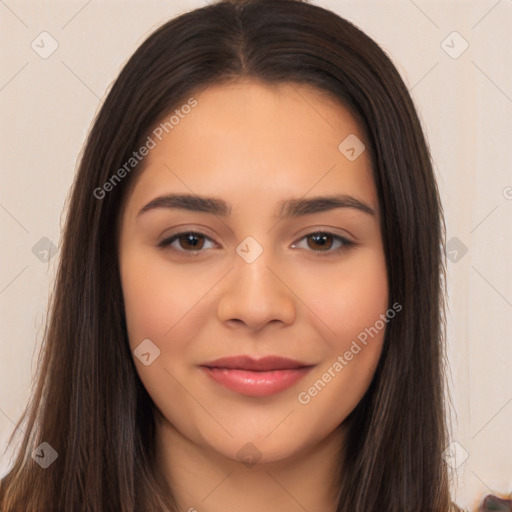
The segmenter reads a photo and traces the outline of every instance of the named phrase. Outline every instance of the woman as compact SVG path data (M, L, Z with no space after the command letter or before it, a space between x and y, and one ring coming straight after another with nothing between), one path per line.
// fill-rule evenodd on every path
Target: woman
M26 435L12 470L1 482L1 511L95 510L100 511L215 510L430 511L453 511L443 453L448 444L444 402L444 221L427 145L411 98L395 67L378 45L350 23L324 8L293 0L222 1L176 17L154 32L128 61L108 95L92 127L73 186L37 387L27 411Z

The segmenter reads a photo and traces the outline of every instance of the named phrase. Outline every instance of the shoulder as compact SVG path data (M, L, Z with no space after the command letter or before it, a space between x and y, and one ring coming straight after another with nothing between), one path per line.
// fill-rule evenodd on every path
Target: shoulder
M503 498L490 494L489 494L482 500L478 508L473 511L469 511L461 508L452 501L451 506L448 512L512 512L512 496L510 496Z
M484 499L480 506L478 512L489 512L493 511L497 512L499 511L508 512L512 512L512 496L510 495L504 498L489 494Z

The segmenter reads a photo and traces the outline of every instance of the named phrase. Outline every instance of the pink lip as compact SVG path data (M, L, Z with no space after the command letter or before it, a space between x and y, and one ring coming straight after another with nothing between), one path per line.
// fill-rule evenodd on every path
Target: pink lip
M267 356L257 359L244 355L239 355L220 358L200 365L212 368L217 368L238 369L256 371L268 371L277 370L296 369L306 367L312 365L295 360L278 356Z
M211 377L215 381L236 392L249 396L268 396L279 392L291 386L305 375L312 367L306 367L301 369L287 370L259 371L254 371L231 369L210 368L202 366L201 369Z
M249 396L268 396L279 392L291 386L303 377L314 365L309 365L290 359L274 356L269 356L256 360L246 356L237 356L218 359L200 366L203 371L215 381L236 392Z

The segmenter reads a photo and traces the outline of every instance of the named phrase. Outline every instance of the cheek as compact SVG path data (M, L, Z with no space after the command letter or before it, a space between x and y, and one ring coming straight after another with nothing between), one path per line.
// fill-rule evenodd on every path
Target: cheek
M164 339L187 314L193 305L199 300L201 292L201 280L198 272L192 273L183 268L176 272L164 258L155 256L150 251L126 249L120 267L128 333L132 342L141 336L149 338Z
M291 439L319 439L337 427L357 405L369 386L380 356L385 328L373 336L367 335L367 344L359 343L359 350L352 345L367 328L372 327L386 311L388 290L385 262L382 254L368 248L339 263L302 262L278 270L278 275L290 286L289 299L296 307L296 325L287 326L291 331L304 328L306 334L296 336L309 344L303 353L309 352L312 360L320 362L317 369L286 397L287 404L297 408L296 420L290 425L287 434L278 442L286 444ZM206 331L220 329L214 312L219 300L230 296L216 297L211 289L229 269L204 265L176 265L139 247L123 252L121 271L128 334L132 351L145 339L150 338L160 348L161 354L150 367L135 361L140 378L155 403L173 425L197 438L208 438L211 426L208 418L203 422L203 410L197 411L197 403L182 390L184 385L195 397L207 392L196 383L190 369L197 361L193 359L205 354L204 340ZM258 433L261 427L250 426L243 415L233 415L233 405L227 402L225 409L220 406L219 416L229 418L241 431ZM282 403L277 401L275 412L269 412L267 432L282 416ZM341 364L338 356L346 357ZM259 439L262 444L269 440Z
M386 317L388 309L388 286L385 259L383 253L371 251L359 251L357 258L350 267L350 272L337 272L331 276L330 285L326 294L316 296L318 316L327 320L329 329L324 329L325 357L322 363L304 383L297 401L315 418L314 423L320 430L334 428L350 414L363 397L371 382L381 354L386 328L391 318L395 316L394 310Z
M185 266L179 272L165 259L139 247L130 251L128 247L123 254L120 267L129 345L140 378L154 402L160 406L171 402L182 403L182 389L175 380L182 383L192 351L191 346L199 336L201 324L197 317L203 313L204 303L199 299L208 290L202 290L204 281ZM158 356L150 359L148 366L137 356L148 351ZM150 339L152 344L140 345L146 339Z
M204 310L208 302L208 283L218 281L212 278L212 269L204 265L181 265L179 270L164 258L149 251L128 249L123 254L120 267L128 333L132 350L145 338L154 339L157 344L165 344L167 351L170 347L167 340L173 339L172 350L179 350L181 345L193 343L195 332L201 329L201 316L206 314ZM372 326L387 309L388 292L385 261L382 253L368 248L353 255L347 264L334 265L311 262L304 267L292 269L293 274L284 271L285 278L300 296L298 310L301 302L305 305L303 320L308 319L323 336L325 344L323 349L341 351L348 350L352 340Z
M384 255L380 252L368 247L352 255L342 264L323 269L316 268L314 282L307 276L308 272L303 273L301 288L304 292L304 303L316 314L311 317L318 326L318 330L324 334L324 341L330 350L343 351L347 350L353 339L373 325L388 308L388 293L387 272Z
M335 325L335 330L343 334L340 339L344 341L348 339L353 340L367 329L374 325L386 311L388 307L388 288L386 270L384 260L373 254L366 265L361 265L358 269L354 268L353 272L340 286L332 303L336 305L338 315ZM342 349L345 343L340 343Z

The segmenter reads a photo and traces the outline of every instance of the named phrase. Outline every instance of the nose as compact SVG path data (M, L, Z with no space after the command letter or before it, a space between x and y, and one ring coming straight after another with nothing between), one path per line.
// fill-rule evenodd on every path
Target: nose
M252 330L258 331L271 322L287 325L293 324L296 316L296 296L293 292L293 285L289 273L285 273L270 256L270 251L263 251L254 261L250 262L237 255L234 260L234 268L228 273L221 286L220 298L218 304L217 314L220 321L233 328L243 324Z

